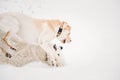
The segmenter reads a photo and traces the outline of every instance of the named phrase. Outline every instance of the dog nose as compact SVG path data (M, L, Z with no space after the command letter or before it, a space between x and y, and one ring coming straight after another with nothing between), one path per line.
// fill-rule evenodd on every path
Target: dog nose
M61 51L63 48L61 45L60 47Z
M70 42L72 41L71 39Z

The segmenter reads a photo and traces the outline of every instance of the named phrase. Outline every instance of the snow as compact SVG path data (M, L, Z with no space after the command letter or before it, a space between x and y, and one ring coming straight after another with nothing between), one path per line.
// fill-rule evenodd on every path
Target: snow
M63 54L64 54L66 62L66 65L63 67L59 67L57 68L53 67L49 67L45 64L40 62L34 62L19 68L10 65L4 64L5 65L0 65L0 80L120 80L120 14L120 5L120 1L116 0L10 0L0 0L0 13L10 11L14 11L24 13L32 16L38 18L54 19L58 19L66 21L72 26L71 37L72 37L72 41L71 43L64 46Z

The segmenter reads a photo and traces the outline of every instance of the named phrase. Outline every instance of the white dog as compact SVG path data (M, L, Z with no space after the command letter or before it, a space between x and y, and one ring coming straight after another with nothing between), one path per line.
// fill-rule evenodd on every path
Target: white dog
M46 63L50 65L51 66L63 66L64 64L64 59L61 53L62 47L63 46L56 46L56 44L52 44L49 46L53 51L54 52L56 53L54 54L53 54L56 61L56 63L53 63L53 61L51 55L44 50L38 45L29 44L25 42L22 40L17 39L15 36L10 35L7 37L7 41L9 41L9 44L16 48L16 50L15 51L9 48L9 46L7 46L7 45L2 39L2 37L4 37L5 32L4 32L0 30L0 40L1 38L0 43L0 63L4 63L11 64L15 66L18 66L19 67L31 62L36 61L41 61ZM10 54L11 53L13 54Z
M69 25L65 22L62 22L58 20L51 20L35 19L30 17L23 14L15 13L2 13L4 14L0 14L0 28L1 30L6 32L6 34L4 38L3 39L5 42L11 49L16 50L16 48L15 48L8 43L6 39L7 36L10 35L14 35L19 39L21 39L30 44L39 45L48 53L50 54L53 60L54 65L56 63L55 59L53 55L54 52L52 50L49 46L51 45L50 42L54 39L56 38L63 43L67 43L71 42L70 33L70 29L71 29Z

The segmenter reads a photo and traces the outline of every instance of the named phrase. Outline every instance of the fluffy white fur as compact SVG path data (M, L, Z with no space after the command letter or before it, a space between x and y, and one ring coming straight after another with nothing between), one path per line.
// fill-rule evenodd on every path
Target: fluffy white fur
M52 55L54 55L54 58L52 58L50 54L46 52L45 53L45 49L44 51L40 46L26 43L23 41L18 39L14 36L9 36L8 39L9 43L15 47L16 49L16 51L14 51L10 49L9 48L1 39L0 43L0 47L4 48L6 51L6 52L11 53L12 53L11 56L13 57L9 58L5 56L5 54L5 52L4 54L0 48L0 62L1 64L4 63L10 64L16 66L18 66L19 67L31 62L36 61L41 61L48 64L48 65L53 66L62 66L64 65L64 61L63 57L61 53L61 49L58 47L57 46L57 51L54 50L53 45L48 46L51 47L52 50L56 52L57 53ZM2 31L0 31L0 37L2 37L5 33ZM58 55L59 53L59 57Z

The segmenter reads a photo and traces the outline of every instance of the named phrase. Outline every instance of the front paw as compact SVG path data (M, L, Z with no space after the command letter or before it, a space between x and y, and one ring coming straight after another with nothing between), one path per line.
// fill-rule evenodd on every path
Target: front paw
M55 67L59 67L64 65L64 60L60 55L59 53L59 57L57 54L51 55L46 54L46 58L45 61L46 61L48 65Z
M56 65L56 61L54 56L52 55L50 55L46 54L45 60L49 66L51 66L55 67Z
M11 58L12 57L10 53L6 53L5 55L6 57Z

